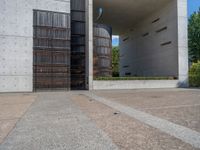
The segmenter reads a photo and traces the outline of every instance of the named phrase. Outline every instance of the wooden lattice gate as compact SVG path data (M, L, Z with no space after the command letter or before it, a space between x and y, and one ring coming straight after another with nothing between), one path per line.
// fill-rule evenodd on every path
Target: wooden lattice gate
M34 10L34 24L33 28L34 32L33 52L34 58L33 70L34 74L34 90L43 89L63 89L70 90L70 39L71 35L70 30L71 23L70 18L70 14L46 11Z

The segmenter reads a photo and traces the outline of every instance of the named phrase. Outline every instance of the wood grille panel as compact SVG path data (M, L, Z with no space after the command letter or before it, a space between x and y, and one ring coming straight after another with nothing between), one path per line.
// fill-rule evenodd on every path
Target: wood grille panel
M70 57L71 41L70 43L71 35L70 28L71 24L70 15L71 14L54 12L35 10L34 13L33 38L34 38L33 42L33 46L34 52L33 51L34 61L33 67L34 75L34 90L47 89L63 89L70 90Z

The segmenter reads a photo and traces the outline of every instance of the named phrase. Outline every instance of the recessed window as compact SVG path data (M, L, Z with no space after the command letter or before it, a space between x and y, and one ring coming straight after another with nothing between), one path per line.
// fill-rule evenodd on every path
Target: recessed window
M128 37L127 37L122 40L125 41L126 41L130 38Z
M167 30L167 26L166 26L162 28L161 28L156 31L157 33L161 32L165 30Z
M127 76L131 76L131 73L130 72L126 72L125 75Z
M151 22L154 23L155 23L159 21L161 19L159 18L156 19Z
M147 33L145 33L141 36L145 37L149 35L148 31Z
M163 46L169 45L173 42L170 41L169 42L165 42L160 45Z
M130 66L127 65L125 66L122 67L124 68L128 68Z

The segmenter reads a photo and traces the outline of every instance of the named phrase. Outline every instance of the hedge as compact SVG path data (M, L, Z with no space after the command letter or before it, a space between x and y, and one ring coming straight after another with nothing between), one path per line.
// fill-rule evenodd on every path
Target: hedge
M198 63L193 63L189 71L189 82L191 87L200 87L200 61L196 62Z

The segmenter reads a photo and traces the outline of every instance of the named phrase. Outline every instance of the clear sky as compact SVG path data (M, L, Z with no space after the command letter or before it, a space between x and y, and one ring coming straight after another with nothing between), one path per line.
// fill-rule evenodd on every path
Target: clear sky
M188 0L188 16L190 16L193 12L198 10L200 6L200 0Z
M193 12L198 11L198 10L200 6L200 0L188 0L188 16L190 16ZM113 46L118 46L119 42L119 40L118 36L113 36Z
M119 37L117 36L112 36L112 45L114 46L118 46L119 44Z

